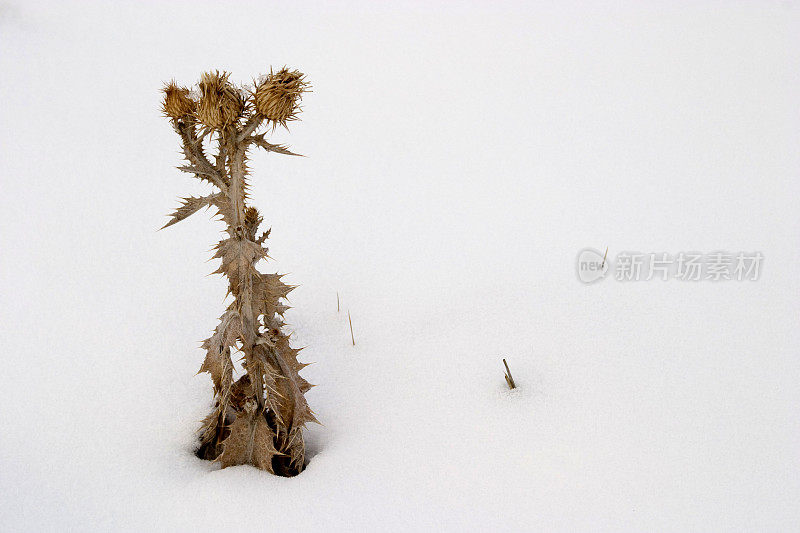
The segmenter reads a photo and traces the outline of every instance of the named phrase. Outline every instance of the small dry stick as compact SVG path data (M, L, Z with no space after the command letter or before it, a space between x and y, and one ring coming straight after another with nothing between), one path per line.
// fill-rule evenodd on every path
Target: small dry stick
M510 389L515 389L516 387L515 383L505 358L503 358L503 363L505 367L506 371L505 376L504 376L507 383Z
M608 249L608 247L607 246L604 256L603 261L601 265L601 272L604 267L606 261Z
M340 303L338 290L336 294L337 300L337 313L340 312Z
M351 319L349 309L348 312L348 319L350 327L351 335L352 345L355 346L354 334L353 333L352 321Z

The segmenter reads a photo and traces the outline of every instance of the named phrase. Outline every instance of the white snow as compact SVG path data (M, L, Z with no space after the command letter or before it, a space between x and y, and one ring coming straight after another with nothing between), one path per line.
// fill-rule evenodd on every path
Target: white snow
M0 3L0 245L2 361L0 368L0 528L11 531L300 530L797 531L800 527L800 294L799 3L680 2L437 4L403 1L387 3ZM313 85L300 122L272 137L309 157L254 156L252 200L272 227L270 271L290 272L296 345L307 345L309 401L323 424L307 431L310 464L297 479L278 478L247 466L222 470L193 456L194 431L211 403L208 375L194 376L203 358L199 345L223 310L224 283L207 260L221 228L204 213L157 233L178 198L204 189L179 172L178 138L158 110L163 81L194 82L205 69L226 69L241 83L284 64L305 71ZM765 256L761 279L753 282L604 281L587 286L576 280L574 260L581 248L621 251L760 251ZM508 391L500 358L507 357L519 389ZM346 311L351 311L357 346L351 346Z

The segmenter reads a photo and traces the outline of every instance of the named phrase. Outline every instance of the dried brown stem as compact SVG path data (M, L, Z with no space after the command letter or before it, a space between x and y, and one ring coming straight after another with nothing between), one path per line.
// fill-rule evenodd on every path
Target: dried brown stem
M350 328L352 344L354 347L356 343L355 344L353 329L352 322L349 310L348 311L348 319Z
M503 363L505 367L506 372L505 375L505 379L510 389L515 389L516 385L512 376L508 365L505 358L502 359Z

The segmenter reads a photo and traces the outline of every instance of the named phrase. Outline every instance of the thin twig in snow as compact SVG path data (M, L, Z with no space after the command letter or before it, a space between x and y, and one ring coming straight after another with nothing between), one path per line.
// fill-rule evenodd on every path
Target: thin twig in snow
M352 321L351 319L349 309L348 312L348 319L350 327L351 335L352 345L355 346L354 334L353 333Z
M505 379L510 389L515 389L516 387L514 380L512 376L508 365L505 358L502 359L504 360L502 360L506 370L505 377Z

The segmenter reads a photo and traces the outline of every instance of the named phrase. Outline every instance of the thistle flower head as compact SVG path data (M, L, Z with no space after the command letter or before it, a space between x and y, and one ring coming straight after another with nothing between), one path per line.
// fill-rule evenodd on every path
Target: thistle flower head
M255 240L257 231L259 226L262 222L263 218L255 207L247 207L245 210L244 224L245 232L251 240Z
M244 103L239 93L228 80L229 73L216 71L203 74L199 83L200 97L199 104L195 114L200 122L212 129L222 129L235 123L241 114L243 109Z
M263 219L256 208L251 206L245 209L245 225L252 226L257 226Z
M189 89L178 86L173 80L162 89L164 96L162 104L162 110L165 115L174 119L178 119L193 113L196 107L196 102L191 99L189 95Z
M294 120L300 110L298 104L308 85L304 80L304 74L296 70L290 71L285 67L277 72L270 72L256 88L255 93L255 103L256 111L275 125L281 124L285 127L287 121Z

